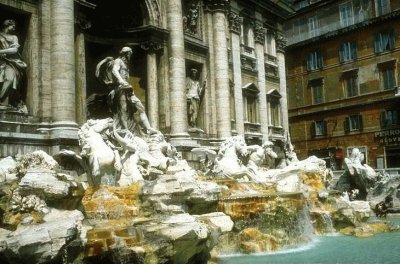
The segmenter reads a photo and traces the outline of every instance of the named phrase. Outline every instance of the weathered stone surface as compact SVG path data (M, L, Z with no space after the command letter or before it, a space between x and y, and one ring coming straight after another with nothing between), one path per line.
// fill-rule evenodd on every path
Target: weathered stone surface
M143 199L153 203L156 208L161 211L168 211L183 212L188 210L191 213L201 214L206 210L210 210L209 206L215 207L220 193L222 188L212 182L197 181L196 179L190 176L176 175L165 175L154 181L145 183L142 189L141 195Z
M11 177L10 174L10 170L15 169L16 165L17 167L17 162L11 157L10 156L0 160L0 183L7 181L10 181L11 179L15 179L15 177Z
M0 236L3 235L0 240L3 241L3 249L0 254L11 263L44 263L53 260L61 254L62 254L61 249L66 247L70 242L79 237L81 226L81 220L83 220L83 215L78 211L67 212L53 211L46 219L50 221L44 223L35 225L19 226L16 231L7 234L6 236L0 233Z
M69 195L70 189L70 183L62 181L57 178L55 172L51 170L45 169L39 169L28 169L25 175L21 180L19 184L20 189L22 193L34 193L43 194L48 199L56 199L63 198Z
M204 222L210 226L213 227L218 228L219 231L223 233L231 231L234 225L234 224L230 217L221 212L214 212L216 213L212 213L195 216L198 220Z

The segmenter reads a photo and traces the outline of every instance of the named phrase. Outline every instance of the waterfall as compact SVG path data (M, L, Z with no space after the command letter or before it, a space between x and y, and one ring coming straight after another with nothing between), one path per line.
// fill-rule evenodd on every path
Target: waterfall
M323 222L324 231L327 233L331 233L335 232L335 228L334 230L332 219L331 216L329 212L322 212L321 214L321 218Z

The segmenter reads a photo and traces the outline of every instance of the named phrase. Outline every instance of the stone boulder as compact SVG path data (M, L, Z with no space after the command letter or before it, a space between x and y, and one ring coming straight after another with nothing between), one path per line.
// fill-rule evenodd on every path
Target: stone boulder
M332 213L332 216L335 227L339 229L349 226L357 226L364 222L368 220L372 212L369 203L366 201L350 201L347 195L342 196L336 199L336 211Z
M53 261L54 263L63 261L72 262L75 258L78 251L76 247L81 247L80 237L81 223L84 218L82 213L78 211L66 211L62 212L57 210L50 213L45 219L44 223L33 225L20 225L15 231L4 233L0 232L0 241L3 241L0 247L0 259L4 259L9 263L46 263Z
M220 192L222 187L212 182L200 181L196 180L193 176L182 173L182 174L179 173L174 175L164 175L153 181L148 181L144 183L141 193L141 199L152 205L156 211L163 212L173 212L178 213L187 212L191 214L201 214L209 212L216 208Z
M10 156L0 160L0 183L9 182L16 179L17 178L13 175L11 175L10 171L16 168L17 164L17 162Z

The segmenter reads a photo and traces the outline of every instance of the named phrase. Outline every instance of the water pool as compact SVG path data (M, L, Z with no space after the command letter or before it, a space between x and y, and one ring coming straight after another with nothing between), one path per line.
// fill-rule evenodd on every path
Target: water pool
M362 264L379 263L385 264L396 263L400 263L400 232L385 233L379 234L366 238L358 238L349 236L337 235L316 237L312 242L302 247L294 249L290 249L278 252L263 254L256 254L248 255L238 254L226 256L219 258L218 263L223 264L256 264L260 263L267 264L269 263L274 264L283 263L288 264L292 263L299 264L303 263L306 264L354 264L358 263ZM400 223L400 218L394 219L387 219L393 222Z

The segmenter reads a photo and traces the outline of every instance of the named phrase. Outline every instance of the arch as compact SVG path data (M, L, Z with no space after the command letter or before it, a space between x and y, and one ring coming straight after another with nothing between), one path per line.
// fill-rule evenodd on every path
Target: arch
M147 8L149 20L149 24L152 25L161 27L161 18L160 5L158 0L145 0L145 4Z

